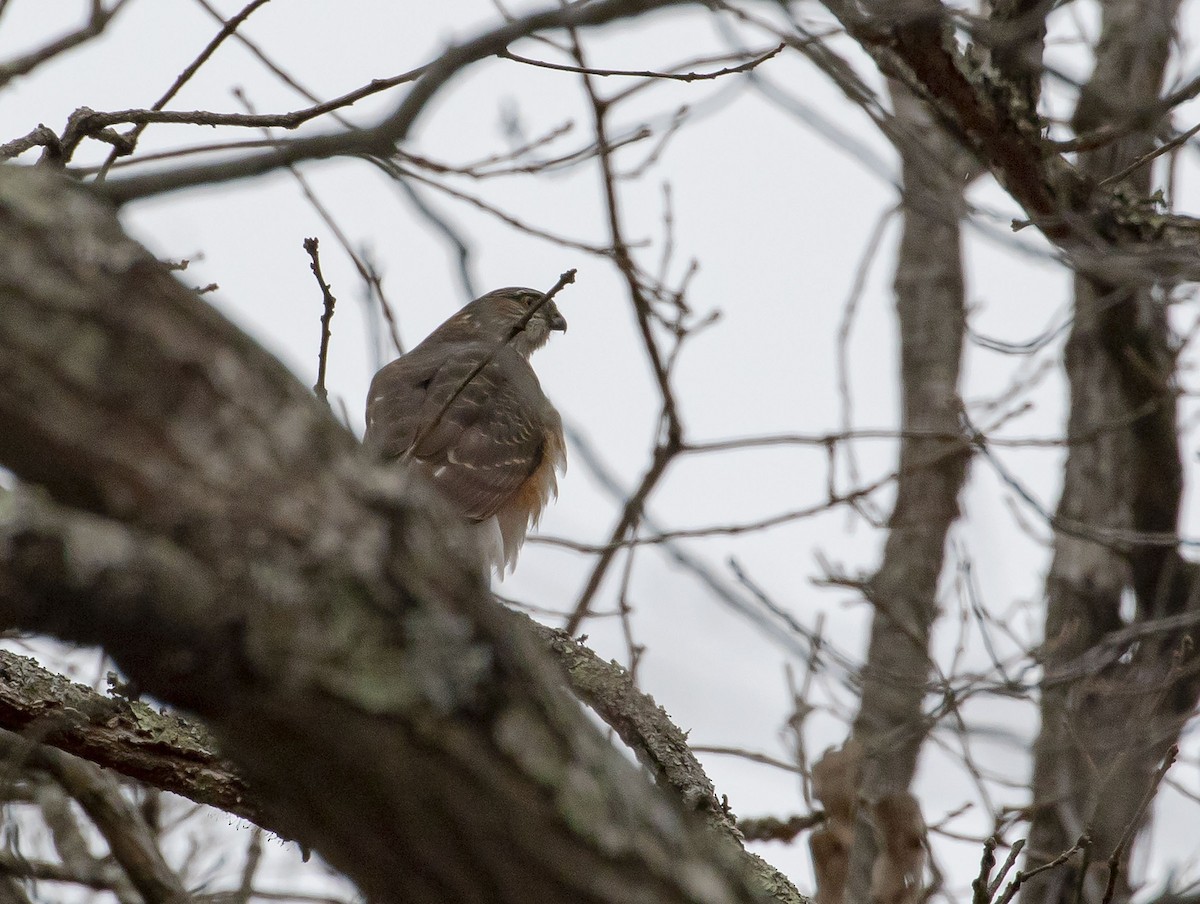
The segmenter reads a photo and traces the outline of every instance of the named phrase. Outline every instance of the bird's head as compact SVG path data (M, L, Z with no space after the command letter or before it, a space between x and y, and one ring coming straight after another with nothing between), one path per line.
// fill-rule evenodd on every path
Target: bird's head
M498 343L504 342L516 326L546 293L536 289L520 287L508 287L489 292L465 306L455 318L469 322L475 333L486 340L494 339ZM567 322L553 301L548 301L540 307L511 341L512 347L526 358L546 343L552 330L567 330Z

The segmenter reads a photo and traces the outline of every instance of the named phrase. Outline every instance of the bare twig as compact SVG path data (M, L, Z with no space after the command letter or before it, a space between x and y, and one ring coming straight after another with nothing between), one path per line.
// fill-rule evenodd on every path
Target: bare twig
M995 863L995 850L998 840L994 835L984 841L978 876L972 881L972 904L989 904L990 896L988 892L990 875Z
M844 306L842 318L838 329L837 360L837 373L839 397L841 402L841 424L843 433L851 432L853 420L853 396L849 369L850 359L850 335L871 267L877 255L887 228L892 218L901 209L893 205L881 213L869 235ZM857 458L851 445L845 448L849 477L854 484L860 482ZM829 481L832 491L836 477L831 463Z
M1018 839L1013 844L1001 868L995 875L987 889L987 900L990 901L995 895L1004 879L1013 867L1026 844L1026 839Z
M306 88L281 67L271 60L259 46L239 31L233 34L233 38L252 53L266 68L292 89L315 105L313 115L329 112L333 114L333 118L344 126L351 127L351 123L334 111L339 108L348 106L372 94L415 80L424 71L424 67L419 67L389 78L373 80L367 85L327 102L322 102L316 94ZM211 16L223 25L227 22L208 0L195 1ZM327 108L316 113L317 107Z
M495 217L506 224L525 233L551 242L561 247L575 249L597 257L608 257L608 249L559 235L531 225L478 197L461 191L424 175L403 167L394 159L366 154L365 159L402 184L409 179L428 185L449 196L465 202Z
M633 608L629 599L634 560L637 553L636 547L630 547L626 554L617 603L619 617L628 658L628 667L631 683L636 687L638 680L638 669L646 646L635 641L632 620Z
M1072 847L1062 852L1051 861L1026 871L1018 870L1013 880L1005 889L997 904L1008 904L1027 880L1037 875L1056 868L1064 864L1084 847L1085 843L1090 843L1086 836L1081 836Z
M716 745L692 745L693 752L733 756L746 761L768 766L791 773L799 773L803 770L796 765L762 753L739 748Z
M1200 132L1200 122L1191 128L1134 160L1128 166L1098 182L1101 187L1116 185L1143 166L1182 145L1195 135Z
M325 383L329 343L331 336L330 327L336 304L336 299L332 293L329 284L325 282L321 270L319 255L319 243L316 237L304 239L303 246L311 260L310 267L321 290L323 301L323 313L320 319L321 329L319 349L317 378L313 388L315 393L320 400L328 405L328 393Z
M258 896L255 891L254 884L255 877L262 859L264 831L256 826L252 831L246 851L246 857L238 889L232 896L229 904L248 904L254 898Z
M69 884L111 893L120 900L119 891L125 891L122 887L124 877L114 864L104 864L93 860L89 868L78 868L74 865L30 858L5 850L0 850L0 882L23 879ZM5 890L0 887L0 904L10 904L10 900L5 897ZM129 892L136 896L136 892Z
M32 148L40 146L52 149L52 153L57 156L61 156L61 146L57 134L45 125L40 125L23 137L12 140L0 146L0 159L6 160L11 159Z
M669 365L664 359L652 330L652 307L644 291L623 232L606 116L610 104L600 98L587 71L587 60L573 24L568 27L571 53L582 72L581 83L591 108L593 128L596 136L613 260L625 280L645 350L661 396L659 436L651 461L636 492L628 500L611 534L609 547L602 551L565 626L567 634L574 634L582 623L612 561L616 550L615 544L623 540L639 521L649 496L683 446L683 430L671 385Z
M1086 904L1087 875L1091 864L1091 859L1094 846L1090 828L1084 834L1086 840L1083 846L1080 862L1075 874L1075 887L1073 893L1073 904Z
M665 71L641 70L621 70L599 69L555 63L519 56L506 49L496 55L517 62L541 68L603 77L620 76L691 82L719 78L723 76L750 71L780 53L787 44L782 43L764 52L760 52L751 59L741 64L706 73L693 72L681 73Z
M384 292L380 276L352 246L348 237L328 209L317 196L304 174L296 166L287 166L288 170L298 185L305 198L328 227L352 263L368 290L368 305L372 297L376 301L388 327L393 347L398 354L404 351L395 315ZM234 95L250 113L254 112L252 102L240 88L234 90ZM270 139L270 130L264 127L263 132ZM376 366L381 366L383 361L378 361ZM199 0L203 5L207 0Z
M589 607L617 551L623 547L640 545L644 542L658 542L690 535L685 531L672 531L645 538L626 539L628 533L640 519L647 499L678 450L669 446L660 446L655 449L650 465L635 491L628 499L607 543L592 547L585 547L586 551L596 552L599 557L577 602L564 627L568 634L575 634L583 620L588 614Z

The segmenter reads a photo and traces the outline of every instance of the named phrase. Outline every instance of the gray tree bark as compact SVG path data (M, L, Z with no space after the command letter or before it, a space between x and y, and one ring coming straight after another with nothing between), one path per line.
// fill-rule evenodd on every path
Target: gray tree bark
M1077 666L1084 653L1124 626L1120 607L1127 592L1136 600L1135 624L1196 609L1194 572L1170 542L1138 539L1140 534L1172 535L1176 532L1182 483L1176 426L1172 341L1163 302L1152 294L1146 275L1131 266L1125 281L1078 275L1075 281L1075 317L1066 350L1066 371L1070 387L1069 448L1057 518L1061 524L1047 586L1041 731L1036 743L1028 864L1034 866L1051 860L1085 834L1090 840L1090 869L1081 877L1078 860L1034 877L1022 890L1023 901L1055 904L1073 901L1081 882L1083 901L1101 901L1108 883L1108 860L1117 851L1120 868L1113 901L1129 899L1128 848L1116 851L1124 836L1142 825L1142 801L1152 789L1158 765L1197 702L1192 649L1181 646L1187 628L1166 631L1131 649L1131 657L1082 674ZM1114 175L1152 148L1162 111L1145 120L1156 107L1174 31L1176 0L1109 0L1103 4L1103 29L1094 73L1080 96L1073 124L1078 135L1108 124L1127 124L1129 133L1099 149L1081 154L1081 171L1097 182ZM1131 197L1146 198L1151 192L1151 168L1143 167L1120 183Z
M0 462L46 494L26 497L6 519L0 542L0 622L104 647L147 692L200 714L258 796L268 824L314 848L377 902L746 902L764 900L730 841L721 841L612 749L560 689L561 679L526 628L495 602L472 555L435 499L361 457L355 441L276 361L178 283L84 189L44 173L6 167L0 177Z

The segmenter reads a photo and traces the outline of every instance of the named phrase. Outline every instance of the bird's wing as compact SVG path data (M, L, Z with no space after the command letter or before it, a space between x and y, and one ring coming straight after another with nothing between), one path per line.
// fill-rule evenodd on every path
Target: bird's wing
M488 519L507 503L542 462L548 430L554 429L557 419L528 363L512 349L470 345L437 355L411 353L386 366L376 376L369 393L366 442L386 458L407 458L420 464L429 478L469 519ZM471 372L491 353L491 360L468 382Z
M443 361L421 353L420 347L386 365L375 374L368 392L364 445L385 459L396 459L408 454L421 424L421 415L426 394Z

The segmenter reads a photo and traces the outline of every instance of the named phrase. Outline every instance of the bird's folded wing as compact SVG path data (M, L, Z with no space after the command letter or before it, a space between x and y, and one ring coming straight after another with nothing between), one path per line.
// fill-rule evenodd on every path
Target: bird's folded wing
M545 399L529 364L511 349L470 348L438 361L415 355L403 357L382 370L374 382L369 396L367 442L389 458L408 457L420 466L438 489L470 519L480 520L494 516L542 462L548 425L543 424ZM473 378L470 373L491 353L491 358Z

